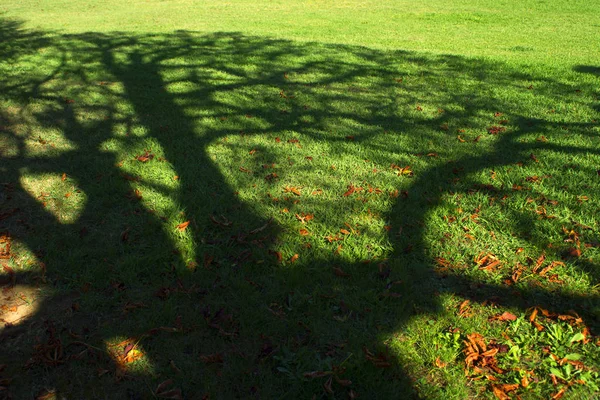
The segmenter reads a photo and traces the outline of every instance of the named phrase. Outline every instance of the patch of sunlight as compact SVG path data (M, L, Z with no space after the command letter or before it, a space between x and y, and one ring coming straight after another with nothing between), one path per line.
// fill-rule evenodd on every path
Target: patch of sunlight
M11 327L15 327L22 324L37 313L43 300L43 297L39 288L23 285L14 285L16 286L4 287L0 296L0 335L4 329ZM0 274L0 283L6 280L10 281L12 278L3 270Z
M155 373L155 366L148 356L140 342L144 336L136 338L115 337L105 342L105 349L115 364L118 377L123 377L128 374L149 375Z
M87 197L85 193L79 189L76 181L65 173L61 174L60 173L32 174L22 169L20 180L22 187L35 199L42 204L43 208L54 216L59 223L64 224L74 224L83 212L87 201Z

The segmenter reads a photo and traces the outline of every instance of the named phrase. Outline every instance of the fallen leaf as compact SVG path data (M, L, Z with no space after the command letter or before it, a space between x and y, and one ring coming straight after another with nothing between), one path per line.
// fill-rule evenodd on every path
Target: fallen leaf
M282 256L281 252L270 250L269 249L269 253L276 256L278 262L281 262L282 260Z
M337 267L334 267L333 270L335 275L339 277L347 277L351 276L349 274L344 272L341 268Z
M509 312L505 312L503 313L489 318L490 321L496 320L499 321L514 321L518 318L515 315Z
M301 236L308 236L310 234L309 231L308 231L305 229L300 229L300 231L299 232Z
M299 255L297 254L295 254L290 258L289 262L292 263L296 262L299 257Z
M297 196L301 196L300 188L299 188L292 186L287 186L283 188L284 193L292 193Z
M186 221L177 225L177 229L179 229L181 231L187 230L186 229L190 223L189 219L188 221Z
M443 368L447 366L447 363L441 361L441 360L438 356L435 361L435 366L439 368Z

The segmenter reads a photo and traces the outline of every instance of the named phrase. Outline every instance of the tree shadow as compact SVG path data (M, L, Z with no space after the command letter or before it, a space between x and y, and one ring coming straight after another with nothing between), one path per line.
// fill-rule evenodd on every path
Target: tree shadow
M499 204L521 238L514 243L528 243L532 257L549 243L534 227L552 222L521 206L529 196L537 206L564 184L595 171L577 170L545 187L529 185L530 192L513 189L524 182L507 174L499 184L482 175L540 161L540 175L566 170L557 157L584 157L598 161L600 152L593 144L596 123L534 114L574 87L488 61L402 52L383 52L348 46L290 42L223 32L208 35L182 31L169 35L100 34L54 35L25 31L15 22L1 20L2 57L38 63L25 72L8 74L2 85L2 134L7 144L2 154L3 194L1 231L9 231L16 248L34 256L18 258L17 283L43 288L30 320L2 331L3 362L13 373L28 364L27 372L13 382L20 393L34 394L46 386L75 397L147 398L145 389L173 376L188 398L281 397L322 396L322 382L307 380L302 373L344 365L355 390L375 398L419 397L408 360L389 355L393 367L380 371L362 356L363 348L385 350L384 338L395 337L415 316L445 313L440 298L444 293L526 310L537 305L561 313L575 310L597 329L597 292L586 296L558 287L553 290L527 283L502 283L504 271L493 275L458 267L484 250L494 252L491 241L478 250L457 237L445 238L435 225L456 198ZM135 337L146 357L138 370L115 370L100 355L115 350L109 343L131 343ZM354 234L340 242L308 236L301 249L287 241L302 225L293 215L315 214L314 224L336 236L346 222ZM379 203L361 192L344 196L347 185L365 186L388 185L391 200ZM596 286L600 273L592 258L566 261ZM556 224L585 225L596 206L567 212ZM471 210L464 225L490 232L498 222L483 218L485 211ZM63 343L60 358L51 359L40 349L59 336ZM436 261L449 247L459 246L464 253L447 264ZM475 136L493 123L501 127L497 141ZM415 177L399 176L389 165L412 165ZM301 198L281 193L284 186L305 186ZM330 168L330 164L350 162L355 174ZM377 238L379 245L357 250L370 234ZM252 187L265 185L265 198L251 198ZM321 168L320 179L303 181L303 174ZM591 183L582 193L598 196L598 186ZM326 195L310 197L307 192L321 188ZM587 103L570 96L571 103L585 108ZM535 81L535 93L520 82ZM597 240L597 225L585 239ZM145 163L136 157L146 154L154 157ZM460 147L444 153L458 138ZM68 199L77 199L81 207L69 206ZM358 223L355 214L373 219ZM187 230L177 229L177 224L188 221ZM146 168L153 163L164 163L164 168ZM67 367L70 361L82 364L76 369ZM558 139L561 128L570 136ZM353 175L352 183L338 180Z

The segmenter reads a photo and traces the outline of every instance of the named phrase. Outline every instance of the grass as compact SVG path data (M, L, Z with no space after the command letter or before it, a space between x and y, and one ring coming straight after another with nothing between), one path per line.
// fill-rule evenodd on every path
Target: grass
M194 3L182 1L145 3L8 2L0 24L0 157L0 220L3 291L0 378L7 397L26 398L52 393L58 398L354 398L486 398L597 397L600 354L598 347L600 232L600 131L598 41L591 33L599 22L588 3L524 2L385 3L276 2Z

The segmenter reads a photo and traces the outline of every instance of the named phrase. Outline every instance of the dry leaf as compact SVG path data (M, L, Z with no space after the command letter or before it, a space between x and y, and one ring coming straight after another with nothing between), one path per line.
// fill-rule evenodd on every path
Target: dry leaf
M186 221L177 225L177 229L179 229L181 231L187 230L186 229L190 223L189 219L188 221Z
M514 321L518 318L515 315L509 312L505 312L503 313L489 318L490 321L494 320L503 321Z

